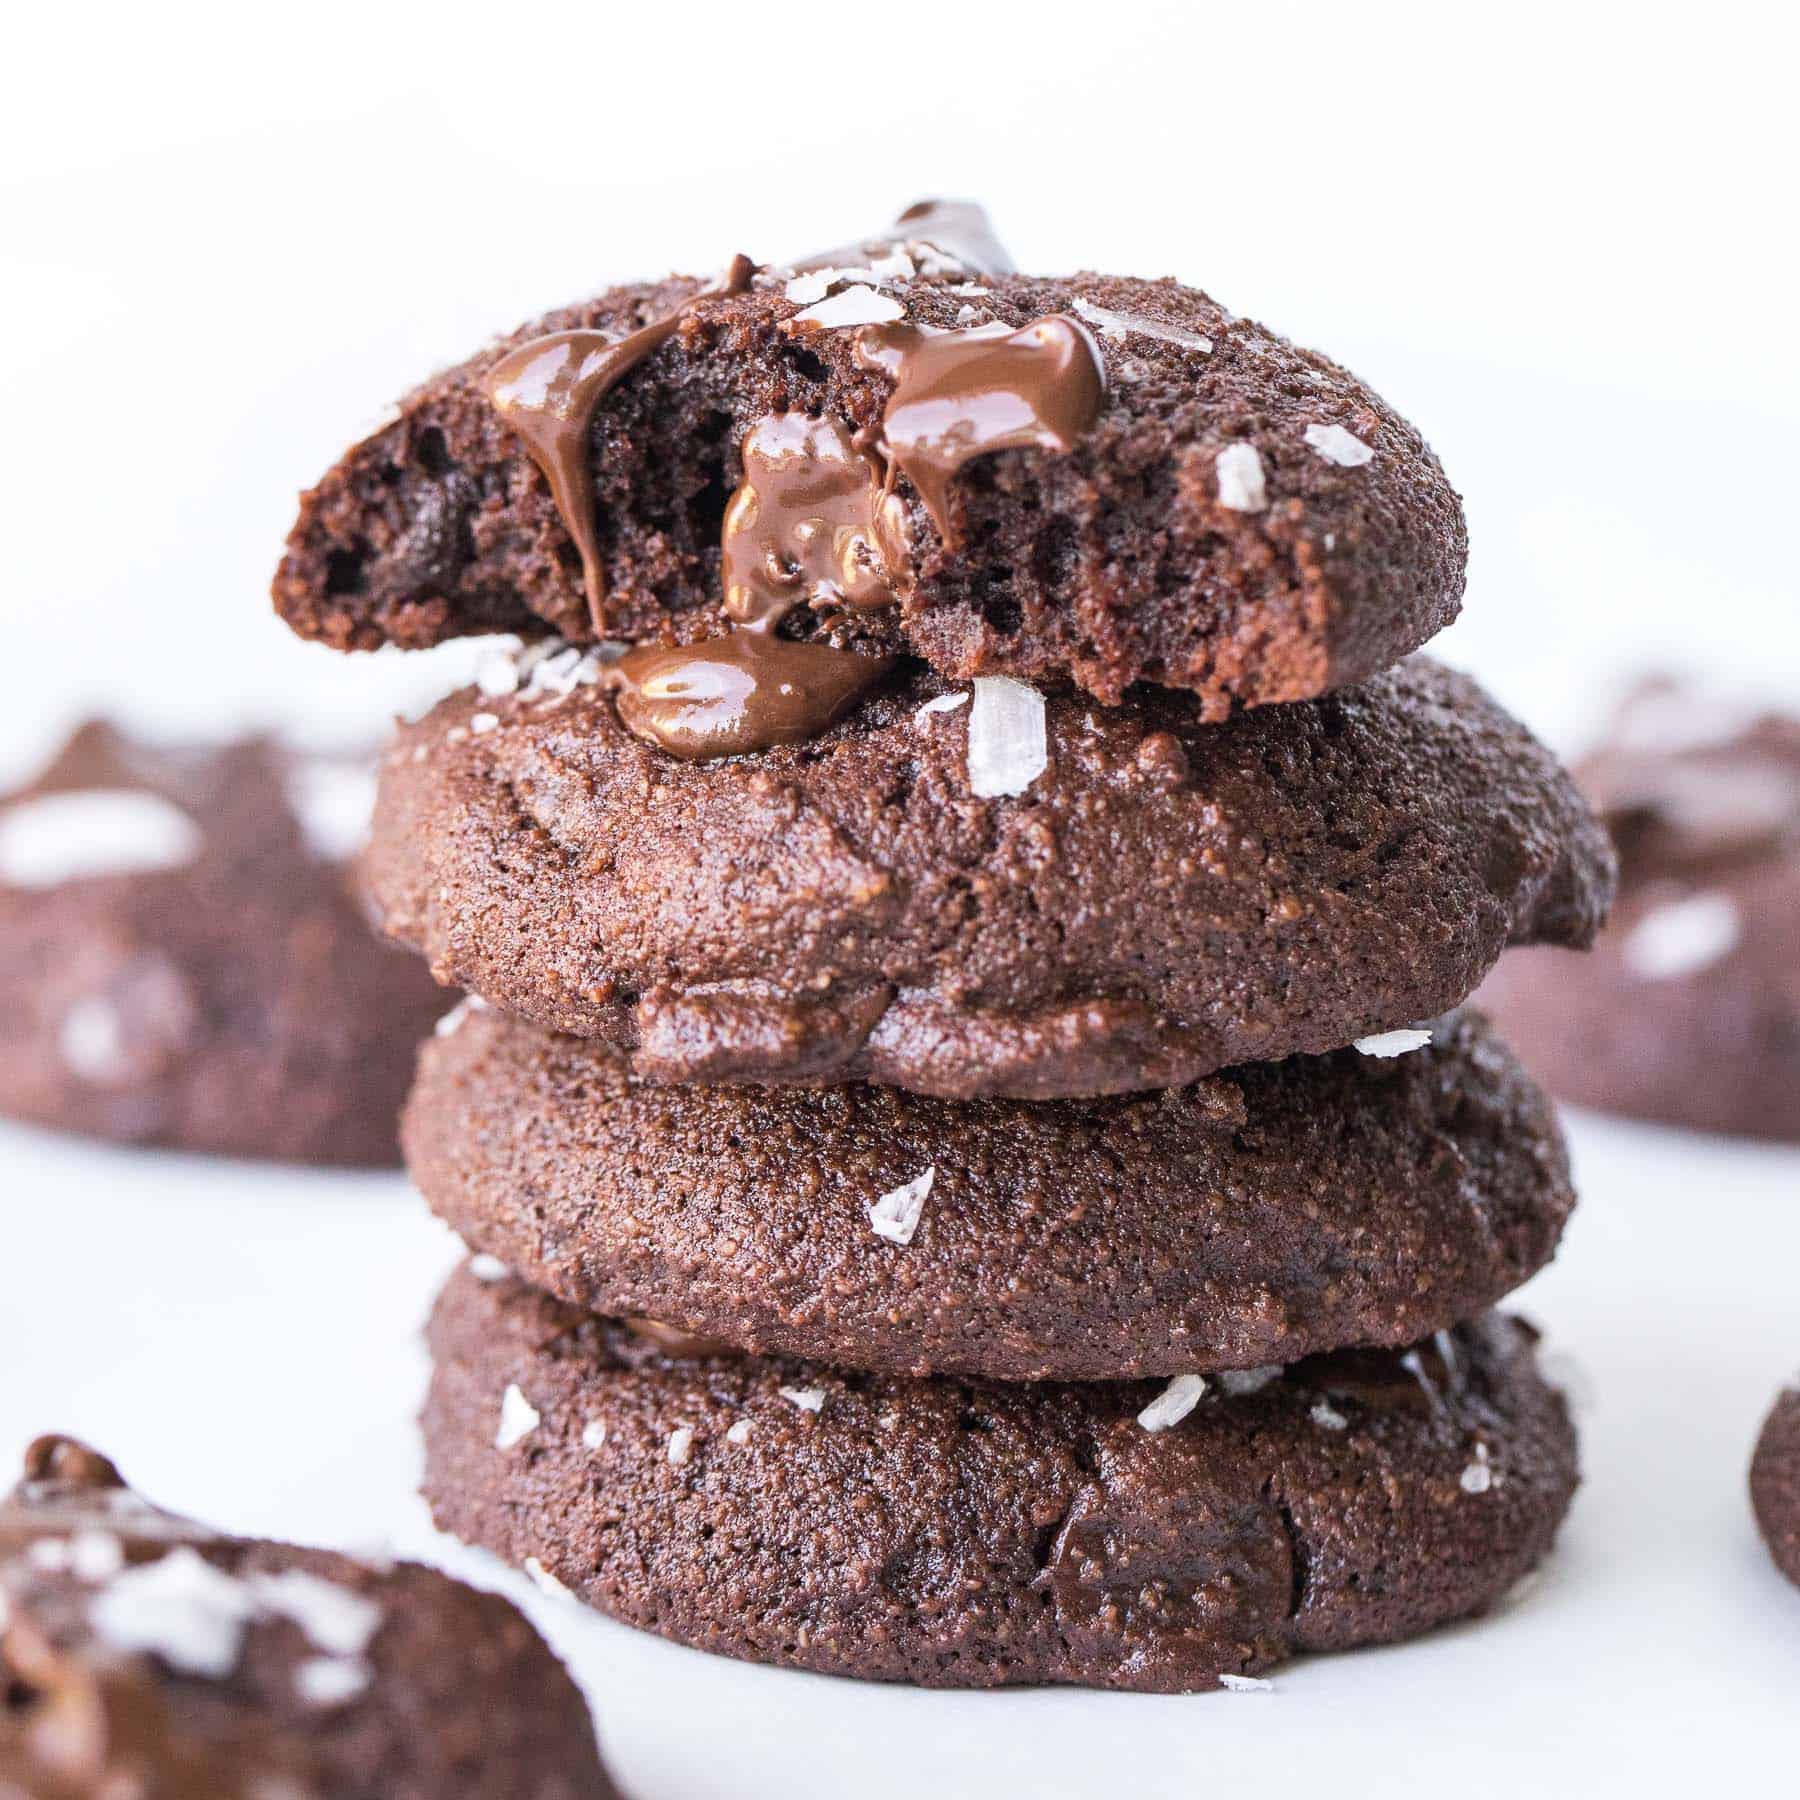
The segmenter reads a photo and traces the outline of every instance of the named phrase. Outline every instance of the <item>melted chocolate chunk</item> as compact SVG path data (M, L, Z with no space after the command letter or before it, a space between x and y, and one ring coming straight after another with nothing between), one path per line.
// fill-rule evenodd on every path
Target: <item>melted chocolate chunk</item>
M856 342L859 365L886 374L897 383L884 415L883 445L894 466L912 482L947 545L958 541L949 519L948 492L951 479L970 459L1001 450L1034 447L1067 453L1094 423L1104 399L1105 383L1098 349L1086 328L1066 315L1050 315L1013 332L998 324L944 332L906 323L863 328Z
M592 472L589 461L589 436L596 407L617 382L673 337L692 308L704 300L743 291L754 269L748 258L737 256L720 282L695 294L682 306L619 340L584 329L554 333L525 343L498 362L485 376L485 393L500 415L518 433L549 483L559 514L580 552L589 607L596 630L604 634L606 593L598 540Z

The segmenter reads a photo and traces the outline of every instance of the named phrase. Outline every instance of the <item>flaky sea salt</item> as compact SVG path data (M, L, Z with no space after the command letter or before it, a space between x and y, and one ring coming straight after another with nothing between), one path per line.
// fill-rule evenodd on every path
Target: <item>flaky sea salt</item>
M1484 1443L1476 1443L1474 1459L1462 1471L1459 1479L1462 1490L1471 1495L1485 1494L1493 1485L1494 1479L1489 1463L1489 1451Z
M476 736L485 735L497 729L501 722L497 714L485 711L472 714L469 720L469 732Z
M1283 1365L1269 1365L1249 1369L1222 1371L1215 1377L1228 1396L1235 1397L1253 1395L1281 1377L1285 1371Z
M1123 343L1129 335L1134 334L1208 353L1213 349L1213 342L1204 335L1147 316L1111 311L1078 297L1073 304L1073 310L1102 336L1115 343Z
M152 793L126 789L95 789L49 794L0 810L0 885L37 889L85 878L177 868L191 864L201 853L204 838L196 822L180 808Z
M1432 1041L1432 1032L1425 1028L1400 1028L1354 1039L1354 1048L1363 1055L1380 1059L1391 1059L1428 1046Z
M1267 1679L1245 1676L1233 1673L1220 1673L1218 1677L1219 1685L1226 1691L1266 1693L1275 1691L1273 1682Z
M1304 441L1324 460L1341 467L1352 468L1366 465L1374 456L1373 449L1342 426L1336 425L1309 424L1304 431Z
M236 1664L245 1630L258 1611L256 1600L244 1584L210 1564L191 1547L181 1546L156 1560L126 1569L96 1595L89 1609L89 1622L102 1640L120 1653L151 1653L180 1673L215 1679L226 1677Z
M745 1418L734 1422L725 1434L726 1442L739 1446L748 1442L752 1434L752 1422Z
M606 1442L607 1430L605 1422L596 1420L584 1425L581 1435L581 1444L589 1450L599 1450Z
M871 1228L880 1236L902 1246L909 1245L914 1237L925 1203L935 1182L935 1164L912 1180L884 1194L867 1209Z
M778 1389L779 1395L801 1410L814 1414L821 1412L827 1397L827 1390L822 1387L797 1388L793 1387L782 1387Z
M1046 713L1043 696L1034 688L1008 677L977 677L973 684L973 698L968 727L968 768L971 791L978 798L1013 796L1025 792L1044 772L1048 764Z
M510 1450L539 1427L542 1415L527 1399L517 1384L509 1384L502 1398L501 1415L494 1446L501 1450Z
M1702 893L1661 905L1645 915L1627 935L1621 947L1622 959L1632 972L1647 981L1669 980L1693 973L1722 959L1735 947L1741 935L1741 919L1733 899L1721 893Z
M1318 1400L1311 1409L1310 1416L1314 1423L1327 1430L1340 1431L1347 1429L1348 1419L1326 1400Z
M365 1692L370 1684L371 1672L367 1664L354 1657L321 1657L310 1659L298 1666L294 1676L295 1690L301 1700L309 1706L325 1709L345 1704Z
M47 1572L68 1573L84 1583L96 1583L108 1580L121 1571L126 1563L121 1540L109 1532L85 1529L68 1538L46 1537L31 1543L25 1557L33 1567Z
M263 1610L295 1623L317 1649L335 1657L361 1656L380 1626L384 1611L377 1602L342 1585L297 1568L272 1573L258 1573L245 1578L245 1584Z
M511 1273L506 1264L498 1258L488 1253L476 1253L469 1258L468 1267L470 1274L476 1279L485 1283L493 1283L504 1279Z
M57 1042L59 1056L66 1067L82 1080L96 1085L120 1081L129 1070L123 1018L112 1001L98 996L89 996L76 1001L65 1014L59 1028Z
M922 727L926 726L934 716L957 710L969 701L971 695L966 691L937 696L921 705L915 713L915 723Z
M1137 1415L1137 1422L1146 1432L1156 1433L1172 1427L1191 1413L1208 1388L1206 1378L1198 1374L1183 1374L1173 1378L1156 1398Z
M667 1446L667 1458L670 1463L677 1466L685 1465L691 1458L694 1435L693 1427L681 1426L671 1432Z
M1243 512L1264 510L1268 504L1265 473L1261 457L1252 445L1240 442L1228 445L1218 453L1215 463L1219 502L1226 508Z
M788 322L794 326L808 326L821 330L889 322L904 318L907 310L898 299L868 286L859 284L845 288L804 309Z

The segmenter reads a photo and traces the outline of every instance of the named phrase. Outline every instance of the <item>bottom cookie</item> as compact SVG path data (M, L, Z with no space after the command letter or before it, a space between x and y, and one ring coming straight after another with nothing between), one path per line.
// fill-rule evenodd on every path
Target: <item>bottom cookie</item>
M1765 1423L1754 1454L1750 1474L1750 1488L1756 1519L1776 1565L1788 1579L1800 1585L1800 1382L1783 1390Z
M1397 1640L1490 1607L1547 1552L1576 1485L1575 1439L1561 1397L1536 1374L1533 1330L1494 1313L1403 1353L1352 1351L1206 1381L1020 1385L856 1374L785 1359L748 1359L690 1339L575 1311L504 1275L487 1281L465 1266L441 1295L429 1331L435 1370L423 1417L427 1496L438 1523L624 1621L714 1653L842 1675L945 1687L1061 1683L1173 1693L1228 1685L1297 1653Z
M598 1760L589 1713L574 1682L512 1604L413 1563L373 1565L330 1552L222 1536L142 1502L105 1458L68 1438L42 1438L27 1451L24 1482L0 1504L0 1794L74 1800L618 1800Z

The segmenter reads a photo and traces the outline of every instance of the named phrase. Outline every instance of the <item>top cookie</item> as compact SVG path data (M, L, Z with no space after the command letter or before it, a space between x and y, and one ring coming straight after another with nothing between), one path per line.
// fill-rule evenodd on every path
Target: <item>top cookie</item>
M738 264L721 284L682 278L620 287L542 318L426 383L306 494L273 590L276 608L297 632L343 648L422 647L459 634L505 631L589 641L706 638L745 613L730 607L730 533L744 522L746 492L763 500L751 556L789 586L783 637L925 658L944 674L1072 681L1111 704L1135 681L1194 690L1209 716L1358 683L1399 659L1453 619L1462 593L1467 535L1457 497L1420 434L1352 375L1171 280L1014 274L974 208L915 207L888 237L785 268ZM804 525L826 521L830 570L816 565L757 477L803 456L813 475Z

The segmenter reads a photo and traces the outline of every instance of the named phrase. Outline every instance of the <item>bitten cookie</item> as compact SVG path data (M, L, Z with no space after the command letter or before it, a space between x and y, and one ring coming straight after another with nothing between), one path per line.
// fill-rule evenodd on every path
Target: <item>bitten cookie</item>
M0 1790L66 1800L617 1800L599 1762L586 1703L555 1657L512 1604L412 1563L374 1567L334 1553L222 1536L143 1503L107 1460L68 1438L42 1438L27 1451L24 1481L0 1507Z
M1775 1563L1790 1580L1800 1585L1800 1381L1783 1390L1765 1423L1754 1454L1750 1474L1750 1490L1756 1519Z
M577 1596L625 1621L709 1651L842 1675L942 1686L1061 1683L1154 1691L1196 1691L1250 1677L1293 1653L1396 1640L1491 1606L1546 1553L1576 1483L1575 1445L1562 1400L1535 1372L1530 1330L1494 1314L1407 1353L1348 1353L1234 1383L1008 1385L848 1374L805 1363L670 1354L650 1338L551 1301L513 1280L483 1283L465 1270L452 1279L429 1328L436 1370L424 1413L427 1496L440 1525L517 1563L530 1559Z
M397 1162L396 1123L417 1044L446 1006L421 966L375 936L342 868L366 829L372 777L365 763L292 754L257 740L217 749L153 748L93 723L82 728L36 782L0 799L0 1112L67 1131L189 1150L333 1164L383 1166Z
M1551 756L1467 679L1419 658L1346 693L1206 725L1191 697L1146 689L1117 710L1003 683L1003 695L952 689L915 666L812 743L724 761L684 764L632 736L571 650L532 667L513 692L465 692L399 734L384 763L366 883L385 929L425 952L440 978L553 1028L606 1039L645 1077L669 1083L871 1081L943 1096L1047 1098L1178 1085L1233 1063L1323 1052L1458 1005L1508 942L1588 943L1610 900L1613 864L1602 833ZM1025 739L1040 745L1035 769L1018 767ZM497 691L519 679L504 665L487 685Z
M904 1373L954 1372L998 1380L1119 1378L1266 1365L1345 1345L1404 1345L1491 1306L1549 1260L1573 1201L1564 1149L1549 1105L1477 1019L1444 1022L1433 1044L1390 1059L1355 1052L1237 1068L1185 1091L1075 1103L949 1102L859 1085L820 1090L643 1086L619 1074L593 1045L474 1010L425 1051L403 1129L410 1170L427 1200L471 1245L563 1299L598 1312L647 1316L740 1348Z
M1597 1110L1717 1132L1800 1143L1800 719L1720 706L1669 682L1647 684L1622 710L1605 745L1575 770L1619 846L1621 882L1617 913L1588 958L1535 951L1506 957L1482 993L1526 1061L1555 1092Z
M500 630L581 640L702 636L719 629L727 503L746 486L747 440L786 421L819 421L843 469L868 459L870 549L855 564L875 593L789 621L797 636L922 656L947 675L1070 680L1110 703L1140 680L1194 690L1208 719L1241 705L1300 698L1364 680L1421 644L1455 617L1463 590L1467 535L1458 498L1422 436L1353 375L1176 283L1085 274L1049 279L1014 274L973 208L915 208L884 238L786 268L739 265L713 288L688 278L622 287L544 317L424 385L305 496L273 589L277 610L299 633L345 648L428 645L452 635ZM560 476L543 473L526 436L549 425L575 438Z

